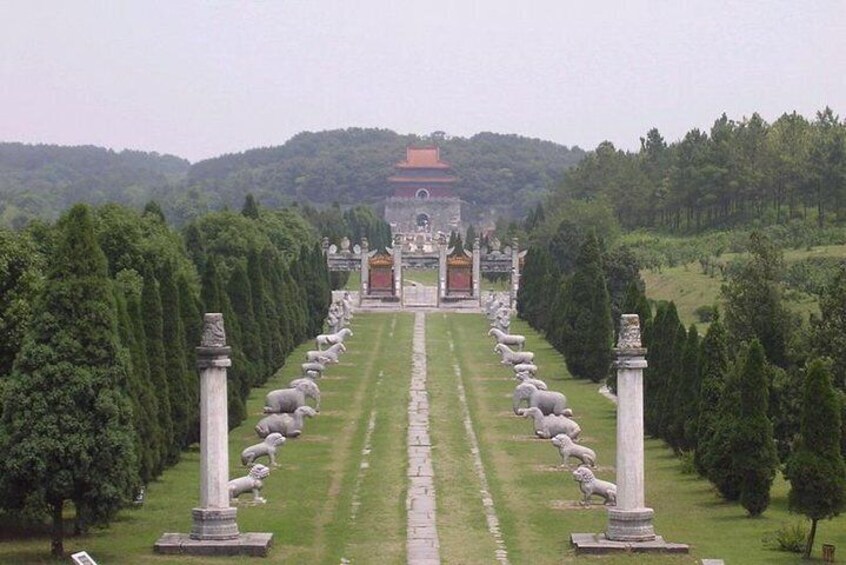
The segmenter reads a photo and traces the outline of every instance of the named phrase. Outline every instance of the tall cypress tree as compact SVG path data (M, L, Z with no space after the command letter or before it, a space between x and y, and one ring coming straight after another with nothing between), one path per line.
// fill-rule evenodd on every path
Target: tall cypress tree
M0 502L4 507L52 518L51 553L58 557L63 556L63 513L66 501L72 501L77 513L77 524L107 524L138 486L136 451L131 405L127 397L128 379L126 356L120 355L114 298L109 281L105 256L96 241L89 207L77 204L59 223L60 238L43 290L6 389L0 431Z
M168 385L175 441L180 450L187 445L190 413L189 379L184 347L185 338L184 329L180 315L181 309L178 290L175 278L174 266L170 261L164 260L159 267L159 288L162 307L162 329L165 369Z
M770 490L778 463L772 425L767 415L767 405L769 393L766 371L764 350L760 342L756 339L751 344L742 369L740 383L740 413L731 448L732 463L742 478L740 497L740 502L751 516L758 516L768 507L770 499Z
M577 378L588 378L596 382L603 380L606 376L612 360L613 327L611 317L609 296L607 291L599 242L594 232L590 232L580 251L573 276L570 282L564 314L564 352L568 370Z
M262 356L261 361L262 371L255 385L263 384L274 370L273 355L275 345L276 335L271 328L272 307L267 291L267 284L265 271L262 267L262 261L258 252L252 248L247 257L247 274L249 278L257 335L261 346Z
M671 412L672 420L668 425L668 442L678 452L685 452L695 448L696 442L696 427L698 426L699 408L700 374L699 368L700 342L696 326L692 324L688 331L684 345L681 363L681 370L678 375L676 391L671 402L666 407Z
M815 360L807 368L802 406L801 433L798 447L788 462L786 475L791 484L788 500L790 510L806 515L811 521L812 525L805 549L805 557L810 558L818 521L839 515L846 507L846 466L840 451L841 410L839 401L831 382L831 373L821 360Z
M146 361L139 353L139 347L128 310L127 300L122 290L115 285L115 297L120 340L128 356L127 364L129 371L127 390L132 405L133 421L138 457L138 471L140 480L145 484L153 479L157 471L159 454L156 442L158 434L154 429L155 420L152 415L154 410L157 414L157 403L149 382L149 373L146 367Z
M699 473L705 475L707 471L704 461L709 457L705 455L711 443L719 416L717 408L722 397L729 368L728 346L726 340L726 333L719 316L715 316L701 345L700 362L700 369L701 379L699 393L699 401L696 450L694 456L694 463Z
M248 373L250 377L241 383L242 389L240 393L245 399L251 386L259 383L259 374L264 371L262 347L255 318L251 287L252 283L248 276L243 262L237 262L227 286L228 297L240 328L240 339L237 340L241 350L249 363Z
M150 373L150 379L157 397L159 409L159 421L162 432L162 438L160 458L165 465L170 465L179 460L179 449L174 429L170 389L167 376L163 339L162 305L157 281L152 271L149 267L145 270L142 291L142 314L145 342L145 351Z
M184 329L184 337L185 365L187 369L187 382L188 430L187 444L199 442L199 377L196 367L196 357L195 348L201 343L202 323L201 305L187 278L184 274L180 274L177 281L179 295L180 315Z

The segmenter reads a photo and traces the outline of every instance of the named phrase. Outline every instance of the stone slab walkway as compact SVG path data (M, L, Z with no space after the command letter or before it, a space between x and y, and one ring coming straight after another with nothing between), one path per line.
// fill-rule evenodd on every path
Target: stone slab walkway
M409 485L406 503L407 517L407 563L415 565L440 564L439 545L436 524L436 503L430 438L429 433L429 411L428 394L426 388L427 374L425 328L425 314L419 311L415 316L414 325L410 399L408 407L409 426L407 439L408 453L408 475Z

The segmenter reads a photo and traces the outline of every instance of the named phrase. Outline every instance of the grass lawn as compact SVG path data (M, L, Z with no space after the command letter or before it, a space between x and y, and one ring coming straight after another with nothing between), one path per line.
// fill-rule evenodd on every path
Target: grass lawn
M238 520L240 531L273 531L274 539L268 562L303 563L339 563L342 557L358 563L370 562L377 552L388 564L405 561L405 470L406 466L405 435L407 417L404 403L409 385L412 317L406 314L361 314L352 321L355 335L348 340L348 351L337 365L330 366L320 384L323 399L321 414L307 421L302 437L287 442L278 453L279 468L273 470L263 490L267 505L239 507ZM123 512L110 527L80 538L66 537L65 548L68 553L86 550L100 563L207 563L210 559L153 555L152 545L163 532L189 532L191 524L191 508L197 505L199 493L199 453L195 450L184 454L182 461L149 486L144 507ZM268 382L267 386L253 391L248 402L248 420L230 433L230 477L246 474L239 460L241 449L258 441L253 427L260 417L266 392L284 385L298 375L305 350L314 348L313 343L304 344L290 357L291 361ZM0 547L0 563L49 562L49 536L9 540L4 537ZM371 416L375 423L370 438L369 468L362 471L364 441ZM252 558L228 559L214 562L257 562Z
M739 505L722 502L703 479L681 473L679 460L659 441L646 441L647 503L656 510L655 529L668 540L692 544L691 556L620 556L576 558L568 544L570 532L602 532L607 521L603 506L579 507L580 492L549 441L533 439L532 423L511 414L512 371L494 356L487 322L481 315L429 313L426 319L428 379L440 549L442 563L493 563L497 545L487 526L478 478L458 396L458 383L463 383L471 419L506 551L512 563L692 564L705 557L722 558L729 564L785 564L799 562L796 555L765 549L760 538L784 524L801 520L786 511L787 484L776 483L771 506L761 518L749 519ZM323 399L322 413L306 423L303 437L289 441L280 451L280 465L265 482L266 505L239 507L238 517L241 531L273 531L275 540L268 562L338 564L343 558L353 563L404 563L406 555L406 429L411 360L412 314L356 314L347 352L320 383ZM68 553L86 549L99 563L208 563L208 558L154 556L151 546L163 532L188 532L191 509L198 501L198 452L188 451L181 462L150 486L144 507L123 512L110 528L65 541ZM614 480L615 407L597 392L597 384L571 379L560 355L519 319L512 324L513 332L525 334L549 389L565 392L583 430L582 442L598 452L598 477ZM257 441L253 428L268 390L282 386L298 374L305 343L263 389L254 391L248 403L249 420L230 433L231 476L244 474L238 460L241 449ZM0 538L0 563L49 562L48 536L17 537L6 532ZM846 517L819 523L815 555L824 542L846 549ZM255 563L251 558L220 560Z

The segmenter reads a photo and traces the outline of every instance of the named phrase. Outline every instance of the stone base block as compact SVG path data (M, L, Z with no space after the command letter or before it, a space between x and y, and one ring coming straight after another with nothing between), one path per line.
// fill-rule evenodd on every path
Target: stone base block
M241 534L234 539L224 540L198 540L191 537L187 534L175 533L164 533L154 546L154 552L158 554L177 555L229 556L239 555L258 557L267 557L273 538L273 533L247 533Z
M672 553L685 554L689 553L689 545L666 542L660 535L649 541L637 542L620 542L607 539L604 533L597 534L589 533L572 533L571 538L571 543L575 548L577 554L639 553Z
M605 535L609 540L621 542L643 542L655 539L655 534L652 522L654 511L650 508L640 508L627 510L615 508L608 508L608 515L609 520Z
M193 522L190 537L197 540L224 540L237 539L239 535L238 527L236 521L237 509L233 507L226 508L196 508L192 509Z

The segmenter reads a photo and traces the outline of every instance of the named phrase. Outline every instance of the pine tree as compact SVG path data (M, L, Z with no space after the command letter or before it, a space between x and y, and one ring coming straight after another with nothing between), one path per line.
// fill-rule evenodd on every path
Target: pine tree
M760 342L754 340L750 346L742 369L740 383L740 413L731 448L732 464L742 478L740 497L741 504L751 516L758 516L768 507L770 499L769 495L778 462L771 423L767 415L767 405L769 393L765 364L764 350Z
M77 524L83 531L88 524L107 524L129 499L138 485L135 433L132 427L132 407L126 395L129 387L126 357L119 352L115 302L108 276L106 259L95 238L91 214L87 206L77 205L58 223L59 241L44 287L6 389L0 431L0 504L39 517L50 516L53 524L50 552L57 557L63 556L63 513L66 501L72 501L77 512Z
M257 251L253 249L247 256L247 274L249 278L257 334L262 350L261 366L262 370L255 385L263 384L274 371L273 355L275 346L276 334L271 328L270 319L272 315L272 307L267 291L267 284L265 271L262 267L262 261Z
M253 219L259 219L259 210L258 205L254 197L251 193L248 193L245 198L244 204L241 211L242 215L248 218Z
M811 339L814 350L819 356L826 356L832 359L832 374L834 385L841 390L846 391L846 267L842 266L832 282L825 288L820 297L820 318L812 318L812 325Z
M806 374L802 406L801 433L798 447L788 462L786 476L791 484L788 500L790 510L807 515L812 524L805 550L805 557L810 558L818 521L839 515L846 507L846 466L840 451L841 407L831 381L831 373L820 359L809 364Z
M705 475L707 471L704 461L707 457L706 452L713 436L718 422L719 414L717 409L724 390L729 368L728 350L725 331L718 314L712 322L701 345L700 362L700 378L699 401L696 450L694 456L694 463L700 475Z
M610 300L606 287L599 242L595 234L591 231L580 251L573 276L570 282L564 314L564 336L565 359L569 370L573 376L580 378L588 378L596 382L603 380L606 376L612 360L612 351L613 329L610 310Z
M162 432L160 459L165 466L173 465L179 458L179 449L174 429L171 402L171 397L166 370L163 336L162 306L157 281L151 269L145 269L142 291L142 317L144 332L145 352L150 373L150 379L157 398L159 409L159 422Z

